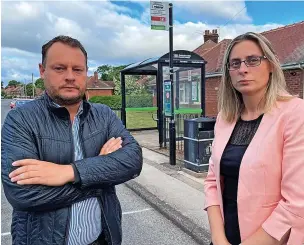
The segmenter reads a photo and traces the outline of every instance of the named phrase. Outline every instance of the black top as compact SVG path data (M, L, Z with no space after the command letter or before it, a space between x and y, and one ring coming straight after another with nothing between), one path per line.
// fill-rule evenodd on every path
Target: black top
M239 227L238 221L237 200L238 181L240 165L244 154L247 148L255 134L257 130L262 119L263 115L254 120L245 121L240 118L237 122L231 136L229 141L222 155L220 172L222 176L224 176L223 204L224 212L225 226L225 230L226 236L229 242L233 245L238 245L241 243Z

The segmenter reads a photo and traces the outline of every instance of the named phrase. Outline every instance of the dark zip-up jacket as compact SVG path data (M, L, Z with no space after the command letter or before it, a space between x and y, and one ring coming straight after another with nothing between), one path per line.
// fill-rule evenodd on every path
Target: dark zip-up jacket
M80 126L79 133L85 159L73 162L74 151L71 120L67 108L56 108L48 95L44 93L42 97L10 111L7 116L2 128L1 153L2 182L6 197L13 209L11 230L13 245L64 245L67 240L67 229L71 205L91 197L97 197L100 203L105 244L114 245L121 244L122 235L121 228L121 208L116 193L115 186L138 176L142 168L142 150L136 141L125 128L121 121L109 107L101 104L93 104L83 100L83 113L80 118ZM10 181L9 174L17 168L12 166L13 161L23 159L34 159L51 162L58 164L72 164L77 175L78 181L58 187L39 185L19 185ZM122 148L110 154L102 156L98 155L103 145L112 137L122 137L123 143Z

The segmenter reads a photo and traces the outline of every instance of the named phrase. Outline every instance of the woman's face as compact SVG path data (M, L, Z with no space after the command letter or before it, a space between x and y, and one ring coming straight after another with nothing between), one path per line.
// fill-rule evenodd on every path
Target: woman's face
M243 95L249 95L251 96L259 93L265 91L268 83L271 70L271 67L269 62L264 56L263 52L257 44L252 41L244 40L239 43L235 44L231 51L228 62L229 62L229 72L233 86L233 87ZM245 64L244 60L246 60L247 65Z

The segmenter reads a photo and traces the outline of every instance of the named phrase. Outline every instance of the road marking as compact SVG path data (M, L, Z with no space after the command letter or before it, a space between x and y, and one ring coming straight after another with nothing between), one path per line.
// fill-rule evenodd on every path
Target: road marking
M124 215L139 213L144 212L146 212L154 209L150 208L147 208L145 209L132 211L126 212L121 213ZM5 232L7 233L1 233L1 236L7 236L12 234L9 232Z
M121 213L124 215L139 213L149 211L154 209L151 208L147 208L145 209L132 211L126 212Z

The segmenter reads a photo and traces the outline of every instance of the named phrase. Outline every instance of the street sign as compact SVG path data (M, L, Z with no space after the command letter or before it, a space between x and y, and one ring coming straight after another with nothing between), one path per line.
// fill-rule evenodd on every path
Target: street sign
M164 106L165 116L171 116L171 81L169 80L165 80L164 83Z
M151 29L154 30L169 30L169 3L167 2L160 2L152 1L150 2L151 22Z

